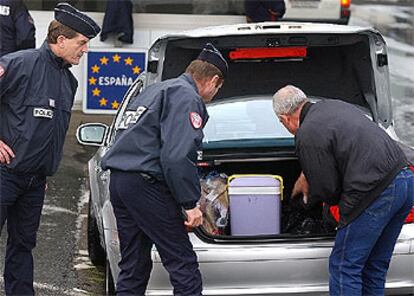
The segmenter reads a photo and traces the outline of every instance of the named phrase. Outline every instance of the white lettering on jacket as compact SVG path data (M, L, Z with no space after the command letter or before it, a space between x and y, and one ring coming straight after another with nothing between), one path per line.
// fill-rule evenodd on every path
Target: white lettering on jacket
M10 7L8 6L4 6L0 5L0 15L7 16L11 15L10 14Z
M33 116L36 117L41 117L48 118L52 119L53 117L53 110L46 109L40 108L34 108L33 112Z

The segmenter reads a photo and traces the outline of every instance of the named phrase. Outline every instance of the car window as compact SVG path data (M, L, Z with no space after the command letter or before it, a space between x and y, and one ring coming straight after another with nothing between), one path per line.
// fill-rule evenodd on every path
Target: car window
M244 97L242 98L233 98L210 104L207 107L210 118L204 129L204 143L219 141L257 139L294 138L280 122L273 111L271 97Z

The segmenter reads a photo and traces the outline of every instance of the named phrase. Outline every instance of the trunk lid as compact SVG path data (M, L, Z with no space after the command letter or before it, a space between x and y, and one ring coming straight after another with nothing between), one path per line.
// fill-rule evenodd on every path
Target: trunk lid
M218 94L214 102L231 97L258 95L271 95L281 87L292 84L302 88L308 96L343 100L369 109L374 120L386 128L392 124L392 113L388 70L387 51L385 41L375 29L327 24L295 23L257 23L203 28L177 34L167 35L158 39L149 50L147 84L175 77L184 72L191 60L195 59L206 42L211 42L222 52L229 63L229 72L223 87Z

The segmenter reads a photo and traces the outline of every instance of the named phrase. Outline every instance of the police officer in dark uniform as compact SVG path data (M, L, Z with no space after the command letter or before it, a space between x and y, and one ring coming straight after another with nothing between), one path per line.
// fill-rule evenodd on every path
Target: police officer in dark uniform
M72 64L79 64L80 58L88 49L88 41L99 33L100 28L92 19L68 4L62 3L55 7L55 19L49 25L47 39L39 49L30 49L11 53L0 58L0 207L0 231L7 219L8 238L5 262L4 276L6 295L34 295L33 284L33 263L32 250L35 246L45 191L46 177L55 174L62 156L63 145L71 114L71 110L77 86L77 81L69 69Z
M185 226L196 227L202 224L202 214L197 204L201 194L199 178L195 164L197 157L197 151L201 149L203 134L202 130L208 118L205 103L211 101L222 85L227 71L227 63L220 52L211 44L207 44L196 59L187 67L186 72L177 78L168 80L149 86L126 108L134 115L127 128L118 134L114 143L102 160L102 169L111 169L110 186L111 201L116 217L122 258L119 264L121 270L117 282L117 295L144 295L152 267L151 254L152 244L156 246L164 266L169 273L171 282L174 288L174 295L189 296L202 295L202 282L196 255L190 242ZM184 223L183 214L187 217Z
M22 0L0 0L0 57L6 54L16 51L35 47L35 29L34 22Z

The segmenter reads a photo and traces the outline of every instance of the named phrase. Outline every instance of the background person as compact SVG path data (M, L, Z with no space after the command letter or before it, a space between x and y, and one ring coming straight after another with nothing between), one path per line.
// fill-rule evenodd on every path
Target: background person
M33 263L32 250L35 246L45 191L46 177L55 174L61 159L64 141L70 118L72 105L77 87L77 81L69 69L71 65L79 65L80 58L88 49L88 41L99 33L100 28L92 19L68 4L62 3L55 7L55 19L49 25L47 39L39 49L32 49L11 53L0 58L0 218L0 231L7 218L7 227L8 235L4 273L6 295L34 295L33 284Z
M296 150L303 172L295 184L294 193L303 192L311 202L322 201L331 205L339 203L340 219L334 246L329 261L329 285L330 295L383 295L387 271L394 247L406 217L413 206L414 192L414 175L408 167L408 162L404 154L397 144L388 134L353 105L337 100L326 100L311 104L302 90L290 85L277 91L273 97L273 109L282 123L295 137Z
M0 57L6 54L16 51L35 47L35 29L34 22L25 5L22 0L0 0Z
M245 0L245 9L246 19L248 23L257 22L276 21L281 19L285 13L286 9L284 0Z
M201 149L203 134L202 130L208 118L205 102L211 101L222 85L227 71L227 63L219 51L211 44L207 44L196 59L187 67L186 72L177 78L164 81L150 86L143 91L126 110L135 111L134 118L126 129L118 134L113 145L102 159L102 169L111 169L110 182L110 198L116 217L121 251L120 272L117 283L117 295L144 295L152 268L151 251L154 243L159 253L163 264L169 273L171 283L174 288L174 295L189 296L202 295L202 282L197 260L185 226L196 227L202 224L202 214L197 205L201 192L199 177L195 163L197 159L197 151ZM184 224L183 210L187 218Z

